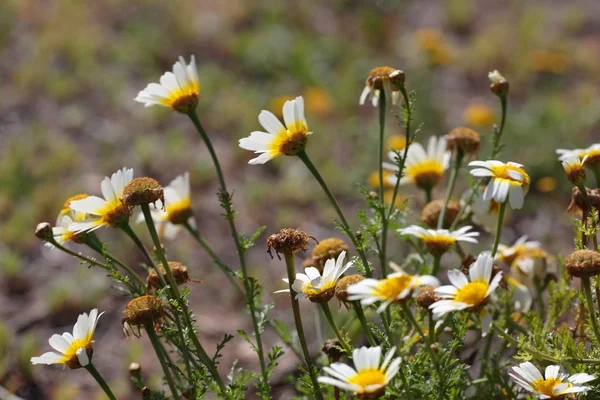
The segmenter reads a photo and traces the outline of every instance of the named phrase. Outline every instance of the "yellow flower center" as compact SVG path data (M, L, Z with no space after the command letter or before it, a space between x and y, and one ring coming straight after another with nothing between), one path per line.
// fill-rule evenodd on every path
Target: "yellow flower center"
M450 236L442 235L437 235L435 236L421 236L420 238L424 243L431 254L436 255L440 255L445 253L452 244L456 243L456 238Z
M167 204L165 208L166 212L163 216L163 219L167 220L174 224L184 224L193 214L191 207L191 198L187 197L179 201Z
M363 369L353 376L348 379L348 383L360 386L362 388L356 393L363 393L366 391L366 387L372 385L385 385L385 376L383 372L379 369ZM370 391L376 391L380 389L378 388Z
M404 291L410 286L413 276L409 275L401 275L389 278L388 278L380 282L375 289L375 295L387 299L395 299Z
M161 103L166 106L182 112L189 110L191 108L195 108L198 102L198 97L200 88L199 86L199 82L195 81L191 81L178 89L170 92L168 97L161 99Z
M470 282L458 289L454 299L455 301L460 302L474 306L484 303L487 297L487 293L489 286L487 282L479 280Z
M443 164L437 160L433 159L427 159L423 161L406 167L406 173L415 183L419 188L429 189L436 185L443 177L444 171Z
M512 165L505 165L501 166L495 166L491 167L491 170L494 174L497 179L508 180L511 184L523 186L528 187L530 182L530 179L523 169ZM515 171L519 173L522 177L522 182L514 179L509 175L509 171Z
M122 223L128 221L130 213L126 205L118 198L117 198L107 204L101 209L98 210L95 214L101 216L101 220L103 225L109 225L113 227L117 227Z
M538 379L532 383L532 388L538 393L553 397L555 393L554 392L554 388L563 382L557 378L550 378L548 379Z
M600 164L600 148L597 149L595 148L588 151L584 152L580 154L580 158L583 159L587 154L587 158L585 162L585 163L589 165L594 166L598 165L599 162Z
M85 339L76 339L71 343L69 348L63 353L63 357L58 362L64 364L71 360L76 358L76 352L81 348L86 348L89 344L91 340Z
M308 129L302 122L300 127L296 123L288 130L282 130L276 134L268 146L269 153L273 155L297 155L306 145L308 138Z

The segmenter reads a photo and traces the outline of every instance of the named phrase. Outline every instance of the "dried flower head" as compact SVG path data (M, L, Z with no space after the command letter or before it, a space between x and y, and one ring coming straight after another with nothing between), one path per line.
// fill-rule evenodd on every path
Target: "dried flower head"
M585 250L577 250L569 255L565 261L567 273L573 277L588 278L593 276L600 275L600 253L596 252L596 251L584 249Z
M589 211L584 198L581 192L578 187L573 187L571 201L566 211L575 212L579 214L583 214L587 215ZM600 188L592 189L586 188L587 196L591 207L600 210Z
M508 93L509 89L509 84L507 80L496 70L495 70L488 73L488 77L491 81L490 90L495 94L500 97L506 97Z
M326 339L323 346L322 351L328 356L330 363L339 361L342 357L345 354L340 342L336 339Z
M447 149L454 152L461 152L466 155L471 156L476 155L480 147L481 141L480 135L475 130L464 127L457 127L450 131L450 132L447 136Z
M426 205L421 212L421 221L432 229L437 227L438 220L444 205L444 200L434 200ZM460 210L460 202L451 199L448 203L446 212L443 223L443 228L447 229L452 223L457 216Z
M132 299L127 305L124 311L122 321L124 335L129 335L130 331L135 337L140 337L140 327L146 324L156 324L162 319L163 319L166 313L164 304L160 298L150 295L146 295ZM135 328L137 328L137 332L136 334Z
M365 279L362 275L356 274L352 274L354 275L349 275L342 278L338 281L335 290L335 295L338 300L343 304L347 305L348 301L347 299L349 295L347 289L348 287L357 283Z
M149 204L154 204L159 201L162 208L165 203L164 195L164 191L162 187L155 179L147 177L138 177L140 178L135 178L124 187L122 197L121 195L121 200L127 207L132 208L138 205Z
M177 285L180 285L190 281L187 267L181 263L173 261L168 262L169 267ZM148 288L155 288L157 289L161 287L161 280L156 271L157 270L151 269L147 278L147 282ZM167 281L167 276L164 267L160 266L159 265L159 269L162 275L164 280Z
M271 250L274 249L279 259L280 258L279 254L292 254L301 250L306 251L310 237L303 231L299 229L289 228L281 229L279 233L270 235L267 239L267 253L273 258Z
M332 258L335 259L344 251L348 252L349 248L347 244L341 239L335 238L327 238L318 243L312 252L313 266L317 268L321 273L327 260Z
M363 105L369 96L371 98L373 107L377 107L379 103L379 99L382 91L387 90L391 91L392 104L397 104L402 89L405 83L405 75L403 71L387 66L383 66L372 69L366 81L365 85L358 104Z
M428 311L430 306L437 301L441 300L435 293L435 287L430 285L426 285L421 288L419 293L416 298L416 301L419 306Z

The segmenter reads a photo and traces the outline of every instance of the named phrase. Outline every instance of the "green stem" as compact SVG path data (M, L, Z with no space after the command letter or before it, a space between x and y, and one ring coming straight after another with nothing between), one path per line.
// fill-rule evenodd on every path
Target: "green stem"
M412 116L412 108L408 94L404 85L400 89L403 97L407 114L405 137L406 139L406 144L403 155L399 170L397 174L397 179L395 184L391 202L390 207L387 214L389 218L392 214L397 196L399 188L400 182L405 164L406 159L411 141L411 136L410 131Z
M455 185L458 174L458 172L460 169L464 155L463 151L459 149L455 156L455 162L451 174L444 201L444 204L438 220L437 229L443 229L444 220L447 210L448 204L451 198Z
M116 400L116 397L115 397L107 383L96 368L95 367L91 361L90 361L88 365L84 367L92 376L104 391L107 396L110 400Z
M341 333L337 327L334 319L330 309L327 303L320 303L319 305L323 311L330 326L334 332L338 340L348 356L352 355L352 350L349 345L344 339Z
M428 188L424 188L424 189L426 196L426 202L429 203L432 201L432 188L430 187L426 187Z
M457 215L454 220L450 226L449 230L451 231L455 230L456 227L460 221L466 209L470 207L473 200L479 189L483 183L485 179L480 179L472 190L469 196L463 205L460 209Z
M132 240L144 255L148 262L150 266L155 266L155 263L150 253L146 248L137 235L128 223L119 226ZM157 270L159 278L163 275ZM164 277L163 280L164 282Z
M256 341L257 355L258 355L263 383L268 386L268 373L265 360L261 335L261 329L259 325L256 308L255 307L254 292L249 280L245 257L245 249L241 242L234 219L235 214L231 205L231 197L227 189L223 173L217 156L211 141L194 110L188 114L188 115L204 142L211 156L217 175L220 187L220 192L219 197L225 212L225 216L228 222L237 252L240 264L247 301L247 306L249 307Z
M298 302L296 298L296 292L293 290L292 285L295 279L296 272L295 261L294 257L292 253L284 253L290 292L290 298L293 311L294 319L299 340L310 377L313 384L315 399L323 400L323 396L315 372L315 367L309 351L305 336Z
M436 322L434 319L432 311L428 311L428 318L429 340L432 344L436 342L437 341L437 337L435 327Z
M214 364L202 346L195 332L194 325L189 316L189 312L187 304L182 298L179 288L170 268L157 233L151 213L150 208L148 204L142 204L141 208L149 231L156 249L156 253L164 268L169 284L169 286L174 298L182 309L184 320L188 328L190 336L201 359L208 369L224 395L226 392L226 388ZM157 275L162 276L161 272L157 267Z
M379 100L379 161L378 165L379 177L379 198L380 204L379 211L381 215L382 230L381 239L381 248L378 253L379 257L381 273L383 278L387 278L387 247L388 225L388 220L386 216L386 209L384 201L384 190L383 167L384 148L386 105L386 98L385 91L382 90Z
M49 244L50 243L58 249L68 254L92 265L100 267L106 270L109 270L109 267L106 265L98 262L94 260L82 255L72 251L61 245L53 239L49 240Z
M591 214L593 210L587 192L587 190L584 184L580 184L578 188L582 194L587 210L587 215L591 215ZM592 236L593 250L596 251L598 250L597 233L596 231ZM592 220L594 231L596 227L595 222L592 218ZM585 241L584 244L587 245L587 241ZM587 225L587 221L583 221L586 223ZM586 214L585 212L584 215Z
M360 257L365 269L367 277L372 277L372 272L363 249L361 248L346 219L335 197L323 179L321 175L310 159L305 151L300 151L298 156L304 163L309 170L320 185L327 196L330 202L336 211L344 229L354 245Z
M164 374L166 380L174 399L179 399L178 395L177 388L174 382L169 368L165 359L162 347L159 339L154 330L152 323L145 323L144 326L158 359Z
M440 268L441 262L441 255L434 255L434 259L432 271L431 270L431 275L435 277L438 273Z
M405 317L408 321L413 326L420 336L424 342L429 341L429 343L424 343L424 346L427 350L431 357L432 361L436 367L437 371L440 376L440 380L443 381L443 372L440 367L439 360L437 356L433 351L431 347L434 343L430 340L430 336L425 336L419 324L416 320L406 301L401 301L400 304L403 311Z
M496 234L492 251L491 255L492 259L496 254L500 240L503 225L503 221L505 212L507 205L507 201L503 202L505 203L501 203L498 215L498 222L496 232Z
M600 332L597 321L591 288L591 283L589 277L582 277L581 280L589 318L594 332L596 343L600 342Z
M538 315L546 315L545 311L545 307L543 297L543 290L542 285L538 276L536 275L534 278L534 285L536 289L537 295L537 301L539 309L540 314Z
M354 311L362 326L366 336L368 342L371 347L377 346L376 342L371 331L368 326L366 318L360 302L356 301L353 301L352 304Z
M122 268L129 274L144 288L146 283L145 283L138 274L134 271L128 266L108 252L107 250L103 250L102 247L98 247L97 243L91 241L87 241L86 245L99 254L102 255L118 265ZM139 295L143 293L136 290Z

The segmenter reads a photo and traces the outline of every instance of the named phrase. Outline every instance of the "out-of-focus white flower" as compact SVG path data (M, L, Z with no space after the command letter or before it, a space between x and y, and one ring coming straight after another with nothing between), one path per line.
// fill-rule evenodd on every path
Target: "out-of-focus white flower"
M419 238L425 245L430 253L434 255L440 255L446 252L451 246L457 242L479 243L476 238L479 236L479 232L469 232L472 228L472 226L465 226L455 231L450 232L449 230L443 229L427 229L417 225L413 225L398 231L401 235L410 235Z

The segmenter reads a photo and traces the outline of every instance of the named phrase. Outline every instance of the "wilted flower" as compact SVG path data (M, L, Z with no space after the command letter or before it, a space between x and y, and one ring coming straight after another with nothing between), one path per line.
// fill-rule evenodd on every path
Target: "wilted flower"
M101 227L106 226L118 227L119 225L128 221L129 217L129 209L121 200L124 188L133 178L133 169L128 169L124 168L112 174L111 178L105 177L101 184L101 189L104 199L96 196L90 196L84 199L72 201L70 204L72 210L89 214L89 218L79 222L75 222L69 226L69 230L75 232L92 231Z
M468 156L475 156L479 149L481 142L480 135L472 129L464 127L457 127L449 132L446 137L448 150L461 153Z
M421 221L429 227L436 229L439 217L443 209L445 204L444 200L433 200L424 206L421 212ZM460 205L458 201L453 200L449 200L447 204L444 220L442 225L445 229L449 227L458 215L460 211Z
M260 124L264 127L267 132L257 131L252 132L249 137L243 138L239 140L239 146L244 149L263 154L249 161L249 164L263 164L272 159L282 155L288 155L293 156L304 150L310 134L304 114L304 99L300 96L294 100L286 101L283 107L283 115L285 127L273 113L265 110L261 111L258 117Z
M62 364L67 366L72 369L75 369L87 366L90 362L93 352L92 341L98 319L103 313L98 314L98 309L92 309L89 315L86 313L80 314L71 334L66 332L61 335L55 334L49 339L50 346L58 352L47 352L39 357L31 357L32 364Z
M387 278L379 280L368 278L348 287L347 291L349 295L348 301L361 301L362 306L368 306L381 300L382 304L378 307L377 312L382 313L389 304L410 299L417 287L426 285L433 286L439 286L439 280L433 276L427 275L410 275L401 270L387 276ZM396 270L400 269L396 264L390 263L391 267Z
M594 276L600 275L600 253L594 250L582 249L575 251L568 256L565 261L566 270L571 276L583 278L588 278Z
M382 91L387 91L391 92L392 104L396 105L401 93L400 89L404 86L405 76L403 71L387 66L374 68L370 73L369 76L366 80L365 86L359 100L360 105L364 104L368 97L371 97L372 105L376 108L379 103L379 99Z
M352 357L355 369L350 367L345 364L336 362L322 369L333 377L318 377L320 383L332 385L345 390L350 391L357 395L360 399L374 399L385 393L385 387L393 378L398 373L401 360L399 357L392 360L395 350L394 346L387 354L381 364L381 347L363 347L358 349L354 349Z
M488 77L491 81L490 90L495 94L500 97L504 97L508 94L509 86L508 81L496 70L495 70L488 73Z
M446 150L447 142L445 137L437 137L433 136L429 138L427 151L418 143L412 143L408 149L404 172L404 176L400 179L400 184L414 183L420 188L428 190L432 188L442 180L445 171L449 166L451 153ZM396 163L396 153L390 152L388 157L395 163L384 163L384 168L394 171L398 170ZM397 178L395 175L388 178L391 183L395 184Z
M127 335L131 332L135 336L140 337L140 327L148 324L155 325L164 317L166 313L164 304L160 298L150 295L146 295L134 298L128 303L123 313L122 321L124 334ZM137 328L137 332L138 333L133 329Z
M160 79L160 84L154 83L148 84L146 88L140 92L134 100L143 104L147 107L155 105L159 105L172 108L176 111L183 113L188 113L195 110L197 106L200 88L198 75L194 56L192 56L188 66L182 56L173 66L173 72L167 72L162 75Z
M482 319L482 334L485 336L489 331L492 322L490 314L481 309L489 302L489 297L498 286L502 278L502 273L500 270L492 279L493 259L489 254L480 254L475 262L469 267L469 277L459 270L452 270L448 271L448 275L451 285L441 286L434 291L442 300L436 302L430 306L434 316L438 318L450 312L463 310L470 311L480 311Z
M529 175L522 169L523 165L512 162L505 163L494 160L486 161L473 161L469 163L469 167L477 167L470 171L471 175L478 177L491 177L491 181L489 182L483 195L483 199L487 201L493 199L500 203L508 201L512 209L519 209L523 207L524 197L528 192L530 181Z
M413 225L406 228L401 229L397 232L404 235L411 235L420 239L425 245L430 253L434 255L439 255L443 254L454 244L459 241L473 243L478 243L476 237L479 237L479 232L469 232L472 228L472 226L465 226L455 231L450 232L448 229L427 229L417 225Z
M540 371L530 362L524 362L512 368L515 373L509 373L509 376L514 379L517 384L526 390L534 394L540 399L553 399L564 398L565 395L572 393L579 393L589 391L589 387L580 385L596 379L594 376L584 373L579 373L569 376L568 374L560 373L560 366L556 365L547 366L543 377Z

